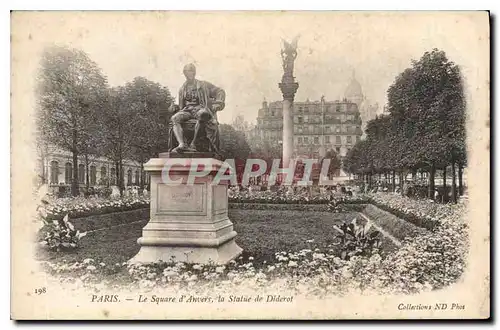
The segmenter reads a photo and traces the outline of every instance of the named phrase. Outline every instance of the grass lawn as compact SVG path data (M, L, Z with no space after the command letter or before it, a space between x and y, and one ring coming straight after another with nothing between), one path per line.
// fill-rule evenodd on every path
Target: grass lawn
M326 248L333 240L337 233L333 228L334 224L338 225L345 221L350 221L357 215L353 213L335 213L327 212L272 210L230 210L229 216L234 224L235 230L238 234L236 240L238 245L243 248L244 252L243 256L254 256L256 265L261 262L274 260L275 253L280 251L293 252L305 249ZM309 244L307 240L315 240Z
M274 260L274 253L281 251L293 252L303 249L323 248L332 242L336 234L332 225L351 220L355 217L356 213L333 213L327 212L272 210L247 210L229 209L229 216L238 234L237 243L244 251L243 258L253 256L255 265L266 261ZM128 217L120 225L91 232L81 240L79 248L71 252L53 252L42 250L37 251L37 259L55 262L64 260L68 262L81 261L87 258L92 258L99 262L103 262L109 265L125 262L134 256L140 250L136 240L142 235L142 228L147 224L147 214L137 212L121 214ZM312 243L305 242L314 239ZM87 225L85 230L89 230Z

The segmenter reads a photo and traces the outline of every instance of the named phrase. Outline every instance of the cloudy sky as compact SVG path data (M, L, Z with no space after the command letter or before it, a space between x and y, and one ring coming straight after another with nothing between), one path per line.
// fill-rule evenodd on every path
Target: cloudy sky
M282 75L280 54L281 38L289 39L300 34L298 56L295 65L295 75L300 86L296 96L297 102L307 99L318 100L323 94L328 101L341 98L354 70L367 98L373 103L385 104L387 87L394 81L395 76L410 65L412 59L417 59L426 51L435 48L445 50L450 59L462 66L465 75L474 73L473 59L477 59L478 46L478 35L485 26L478 23L480 13L410 13L354 12L213 12L209 13L171 12L85 12L48 12L44 13L21 13L13 16L12 29L13 60L27 61L32 72L36 70L40 53L46 45L55 44L72 46L84 50L102 69L111 85L121 85L139 75L166 85L175 96L184 80L182 73L183 64L196 62L199 79L207 80L225 89L227 94L226 108L219 116L221 122L230 123L236 114L243 114L248 122L254 122L261 103L265 97L268 101L283 99L277 85Z

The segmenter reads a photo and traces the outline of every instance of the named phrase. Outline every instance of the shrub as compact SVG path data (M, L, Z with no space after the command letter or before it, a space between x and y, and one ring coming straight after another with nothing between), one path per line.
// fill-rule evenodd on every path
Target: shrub
M103 198L108 198L110 197L112 193L112 189L110 187L104 186L103 187L99 187L95 189L96 194L100 197Z
M341 234L337 236L339 242L336 244L340 245L340 253L339 257L344 260L348 260L355 256L371 257L374 253L378 253L381 242L381 235L379 231L370 231L370 226L365 219L355 218L350 224L344 223L339 227L334 224L334 228Z
M47 247L48 249L57 251L74 249L78 247L78 244L82 237L86 236L86 232L81 233L75 229L73 225L69 220L69 216L67 214L63 219L57 220L49 220L42 218L43 223L44 225L41 230L41 237L40 244Z

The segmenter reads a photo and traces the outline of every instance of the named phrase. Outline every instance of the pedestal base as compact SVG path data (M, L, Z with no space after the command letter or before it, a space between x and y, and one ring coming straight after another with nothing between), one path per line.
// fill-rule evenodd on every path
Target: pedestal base
M173 159L175 166L170 167L169 173L165 173L165 163L170 158L155 158L144 165L146 171L151 173L151 198L150 219L148 223L143 229L141 238L137 241L141 248L137 255L132 258L128 263L180 262L210 264L224 264L237 257L242 253L242 249L235 242L236 233L233 229L233 225L228 216L228 207L227 182L213 181L218 170L223 164L220 160L212 159L206 160L195 158L184 162L180 159ZM192 168L198 168L198 163L203 164L208 170L208 174L198 177L190 183L187 179ZM178 183L171 180L182 180Z
M236 258L242 253L242 249L238 246L233 238L221 245L212 247L197 247L175 246L164 246L160 245L152 246L141 246L141 249L137 255L128 262L130 263L136 264L143 263L153 263L161 261L170 262L181 262L207 264L225 264Z

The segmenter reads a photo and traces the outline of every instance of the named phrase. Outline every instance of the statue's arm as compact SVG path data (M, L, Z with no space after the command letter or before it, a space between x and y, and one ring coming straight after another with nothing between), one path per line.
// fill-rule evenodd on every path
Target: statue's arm
M183 109L184 107L184 103L183 90L182 87L179 91L178 104L179 102L179 109Z
M224 109L225 105L225 99L226 95L225 90L221 88L214 85L210 83L206 83L210 94L210 97L214 99L214 103L219 105L217 111L220 111Z

